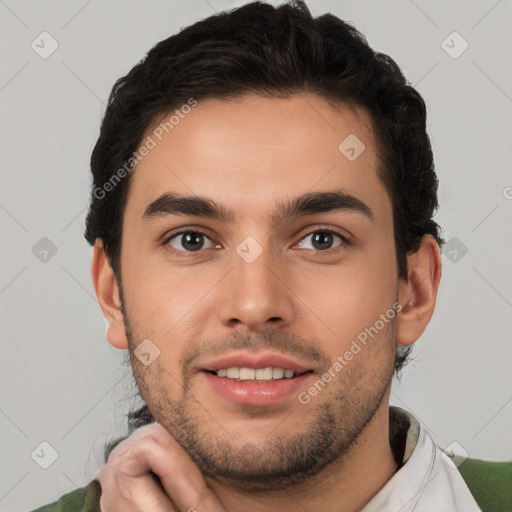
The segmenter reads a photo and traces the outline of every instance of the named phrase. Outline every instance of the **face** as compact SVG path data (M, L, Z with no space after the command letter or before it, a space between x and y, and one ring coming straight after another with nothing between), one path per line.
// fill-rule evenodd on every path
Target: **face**
M342 104L333 105L317 95L298 95L285 99L270 99L249 95L233 100L204 99L165 134L134 171L124 215L121 267L123 313L134 375L142 395L156 419L180 442L205 474L244 488L268 489L296 482L319 472L335 459L342 459L379 408L388 406L385 399L391 381L396 350L396 301L399 294L391 202L378 173L378 159L370 119L363 109ZM146 364L133 353L142 341ZM190 202L192 195L203 202Z

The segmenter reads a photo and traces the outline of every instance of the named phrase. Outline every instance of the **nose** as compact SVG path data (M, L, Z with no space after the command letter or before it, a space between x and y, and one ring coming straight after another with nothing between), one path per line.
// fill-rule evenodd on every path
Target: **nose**
M256 247L250 244L240 247L238 252L233 252L231 270L223 281L220 296L219 314L222 323L229 327L255 332L261 332L271 328L285 327L291 324L297 308L294 304L294 296L287 279L286 270L270 248ZM251 259L263 249L256 259ZM248 249L244 254L243 249Z

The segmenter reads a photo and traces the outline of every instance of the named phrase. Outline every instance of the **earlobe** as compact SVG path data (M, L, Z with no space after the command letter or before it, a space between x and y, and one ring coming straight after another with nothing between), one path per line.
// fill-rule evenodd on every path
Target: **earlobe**
M118 283L104 250L101 239L97 239L94 246L91 267L92 277L98 302L107 321L106 337L108 342L117 349L127 349L128 345L121 306L120 296Z
M408 255L408 278L400 283L399 301L402 306L397 322L397 342L401 345L409 345L417 341L426 328L432 316L436 302L441 274L441 258L439 246L434 238L430 235L424 235L419 248L415 253Z

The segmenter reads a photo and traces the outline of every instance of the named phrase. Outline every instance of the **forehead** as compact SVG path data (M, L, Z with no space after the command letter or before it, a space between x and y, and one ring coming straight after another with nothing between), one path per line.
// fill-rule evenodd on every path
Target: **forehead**
M328 102L325 98L312 94L302 94L283 99L248 95L229 100L211 99L200 100L194 107L163 115L147 130L142 143L147 143L151 138L151 148L133 172L125 215L143 216L146 207L164 193L173 192L186 195L198 195L210 198L234 211L239 219L254 220L270 219L268 212L277 202L310 192L342 189L367 203L372 203L372 209L389 210L389 199L377 171L379 164L371 121L365 109L352 105Z

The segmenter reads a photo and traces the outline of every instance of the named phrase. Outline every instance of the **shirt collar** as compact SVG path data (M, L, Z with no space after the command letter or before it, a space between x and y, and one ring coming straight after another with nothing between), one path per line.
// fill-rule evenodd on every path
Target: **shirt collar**
M426 430L412 414L399 407L390 406L390 443L393 454L398 465L398 469L392 477L370 501L361 512L439 512L481 512L463 479L456 467L448 463L441 450L434 442Z

